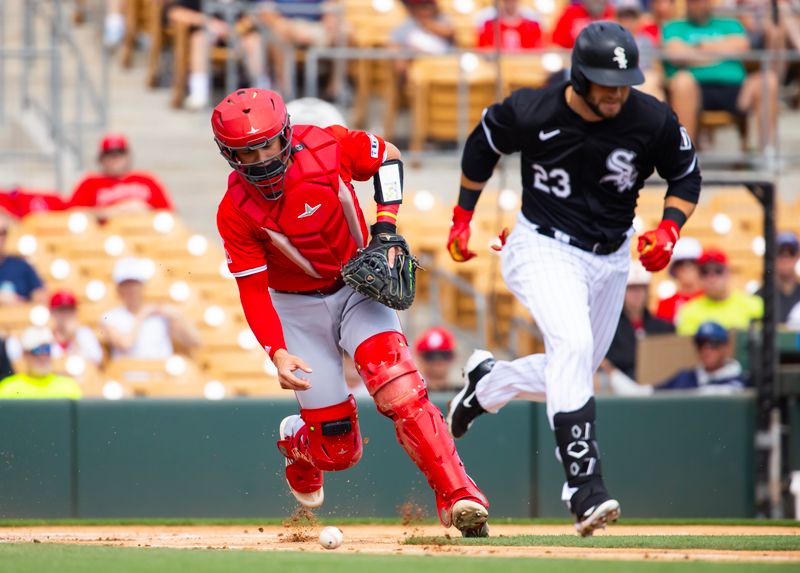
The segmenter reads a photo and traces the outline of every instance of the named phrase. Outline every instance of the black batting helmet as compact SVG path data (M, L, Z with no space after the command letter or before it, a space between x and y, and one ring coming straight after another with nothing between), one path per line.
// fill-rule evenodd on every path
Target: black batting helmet
M639 51L632 34L622 26L614 22L606 21L597 21L591 23L582 30L576 40L572 53L571 84L575 92L582 96L589 92L589 82L609 87L638 85L644 82L644 76L639 67Z

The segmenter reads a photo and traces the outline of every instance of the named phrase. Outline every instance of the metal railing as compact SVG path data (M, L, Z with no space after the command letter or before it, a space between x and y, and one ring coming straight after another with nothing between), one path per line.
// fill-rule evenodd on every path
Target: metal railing
M28 113L44 126L51 151L31 151L9 148L0 150L0 161L32 160L52 163L56 190L63 191L65 182L65 162L71 160L77 170L82 168L85 130L105 126L108 118L108 80L109 66L107 50L100 48L100 70L91 69L83 50L76 40L68 11L71 2L56 0L17 0L14 13L21 14L21 23L8 18L10 10L5 0L0 0L0 129L7 121L12 111L6 92L6 86L16 85L19 91L19 112L12 110L15 117ZM17 45L8 45L8 24L16 25L21 32L21 42ZM11 72L7 62L18 62L21 67L18 81ZM36 75L41 65L46 65L46 82ZM70 95L75 97L70 108L67 99Z

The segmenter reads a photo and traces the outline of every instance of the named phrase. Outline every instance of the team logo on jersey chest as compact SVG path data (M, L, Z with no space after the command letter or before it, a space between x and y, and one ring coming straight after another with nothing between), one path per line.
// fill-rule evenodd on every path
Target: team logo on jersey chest
M606 162L606 166L610 173L604 176L599 183L610 183L614 184L619 192L622 193L632 189L638 177L638 172L634 167L633 162L636 156L635 152L624 149L616 149L608 155Z

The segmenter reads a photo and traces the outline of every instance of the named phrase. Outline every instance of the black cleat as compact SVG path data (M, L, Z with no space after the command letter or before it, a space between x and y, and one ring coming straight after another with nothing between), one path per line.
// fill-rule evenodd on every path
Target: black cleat
M464 387L450 402L446 419L449 431L454 438L461 438L468 430L476 418L487 411L480 405L475 395L477 383L489 373L494 366L495 360L490 352L483 350L475 350L468 359L463 371L464 375Z

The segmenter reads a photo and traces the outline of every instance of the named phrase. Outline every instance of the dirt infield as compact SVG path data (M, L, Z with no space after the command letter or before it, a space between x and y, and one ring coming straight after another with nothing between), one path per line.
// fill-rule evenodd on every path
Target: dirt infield
M321 527L291 520L282 526L237 525L219 526L202 525L186 526L165 526L131 525L0 527L0 543L59 543L135 547L198 548L268 551L325 551L316 540ZM520 547L429 545L406 545L402 542L410 536L429 536L458 535L457 531L430 525L342 525L345 543L338 551L350 553L419 555L426 553L507 557L546 557L621 560L691 560L773 562L800 562L800 551L762 551L686 550L559 547ZM697 525L639 526L617 525L595 535L732 535L797 535L800 542L800 528L768 526L701 526ZM491 530L493 537L527 534L550 535L575 534L569 525L494 525Z

